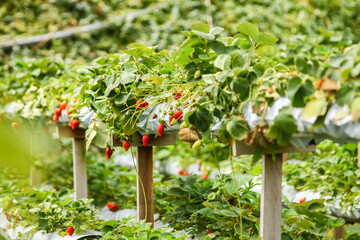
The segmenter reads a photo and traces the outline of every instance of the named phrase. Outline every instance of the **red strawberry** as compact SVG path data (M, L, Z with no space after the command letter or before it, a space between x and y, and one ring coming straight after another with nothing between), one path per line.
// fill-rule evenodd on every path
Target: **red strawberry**
M183 168L182 170L181 168L178 173L180 174L178 175L182 175L184 172Z
M148 102L145 102L142 107L147 107L149 105Z
M58 118L61 114L61 110L62 111L60 108L56 108L55 110L55 114Z
M188 176L190 174L186 171L181 175L186 176Z
M119 142L120 141L120 137L114 139L116 140L114 141Z
M183 114L182 111L178 110L180 111L175 112L173 116L176 120L177 120L181 119Z
M124 141L122 144L126 152L127 150L128 152L128 148L129 149L131 145L128 141Z
M108 147L108 149L107 147L105 151L108 159L112 156L113 152L113 149L112 149Z
M66 109L67 106L66 102L62 102L60 103L59 104L59 108L62 110Z
M303 199L299 199L301 200L298 202L303 203L305 202L305 198L301 198Z
M212 234L213 232L214 234L214 231L210 231L209 233L208 231L208 235Z
M74 228L72 227L68 227L67 231L70 236L72 236L74 232Z
M143 145L146 146L148 145L149 140L149 136L146 135L145 134L142 138Z
M56 123L58 121L58 117L55 115L53 115L52 118L53 123Z
M162 136L164 132L164 124L163 123L159 123L158 128L157 126L157 131L160 137L161 136Z
M72 123L72 130L74 130L79 127L80 122L76 120L75 119Z
M183 91L181 91L177 93L174 98L176 100L180 99L181 95L182 95Z
M157 118L157 114L154 113L152 117L152 119L156 119Z
M71 129L74 121L72 118L69 122L69 127L71 127Z
M205 172L202 176L203 179L207 179L208 177L208 176Z
M110 211L114 212L118 210L118 206L115 204L111 202L108 202L106 205Z
M136 110L140 109L143 105L143 104L142 100L138 100L136 103Z

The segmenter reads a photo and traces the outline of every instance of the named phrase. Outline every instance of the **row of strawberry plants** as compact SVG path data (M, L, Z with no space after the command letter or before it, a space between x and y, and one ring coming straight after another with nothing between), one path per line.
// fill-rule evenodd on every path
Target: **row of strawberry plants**
M219 27L212 28L205 24L194 24L191 31L183 32L187 38L176 51L158 51L154 48L139 44L133 44L121 54L113 54L99 59L77 77L84 83L76 89L82 104L94 110L98 121L91 125L88 133L90 143L97 135L108 135L111 131L119 141L125 142L128 149L130 142L130 136L139 130L137 125L142 115L147 114L143 135L156 134L161 135L173 125L183 123L180 127L190 129L196 147L201 145L203 137L211 137L210 127L218 121L223 123L217 134L220 141L225 143L243 139L250 145L259 145L266 148L287 144L297 130L297 126L291 114L293 108L304 107L303 119L317 118L315 126L322 126L327 109L335 103L348 106L354 122L358 119L357 101L358 97L357 85L359 61L356 57L359 47L354 46L335 56L325 56L321 61L301 55L287 58L288 62L259 56L256 49L263 45L275 43L277 38L268 33L260 32L255 25L245 22L238 26L239 33L232 37L225 37ZM249 129L242 115L243 105L251 101L253 112L262 115L273 102L283 96L291 98L291 105L281 111L271 126L267 126L263 121L253 130ZM157 132L147 127L148 123L155 120L159 122ZM110 139L102 138L102 142L96 141L102 148L111 145Z

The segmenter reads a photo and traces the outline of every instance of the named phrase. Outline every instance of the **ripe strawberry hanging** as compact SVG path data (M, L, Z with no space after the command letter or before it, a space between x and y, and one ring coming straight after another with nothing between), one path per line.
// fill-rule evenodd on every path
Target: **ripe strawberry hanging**
M180 99L183 92L184 91L181 91L177 93L174 98L176 100Z
M112 156L113 152L113 149L112 149L108 147L108 149L107 147L105 151L108 159Z
M110 211L114 212L118 210L118 206L115 204L111 202L108 202L106 205Z
M57 117L57 118L61 115L61 111L63 111L59 108L56 108L55 110L55 114Z
M160 137L161 136L162 136L164 132L164 124L163 123L159 123L158 128L157 126L157 131Z
M129 149L131 145L128 141L124 141L122 144L126 152L127 150L128 152L128 148Z
M303 203L305 202L305 198L301 198L303 199L299 199L301 200L298 202Z
M69 123L69 127L71 127L72 129L73 121L75 120L71 119L70 119Z
M207 179L208 177L208 176L205 172L202 176L203 179Z
M119 142L120 141L120 137L114 139L116 140L114 141Z
M143 145L146 146L148 145L149 140L149 136L146 135L145 134L142 138Z
M140 109L143 105L143 104L142 100L138 100L136 103L136 110Z
M186 171L181 175L186 176L188 176L190 174Z
M178 173L180 174L178 175L182 175L184 172L183 168L182 170L181 168Z
M180 111L175 112L173 116L176 120L177 120L181 119L183 114L182 111L178 110Z
M72 125L72 130L74 130L79 127L80 122L77 120L73 120Z
M53 123L56 123L58 121L58 117L55 115L53 115L52 118Z
M152 117L152 119L156 119L157 118L157 114L155 112Z
M70 236L72 236L74 232L74 228L72 227L68 227L67 231Z
M62 110L66 109L67 106L66 102L62 102L60 103L59 104L59 108Z

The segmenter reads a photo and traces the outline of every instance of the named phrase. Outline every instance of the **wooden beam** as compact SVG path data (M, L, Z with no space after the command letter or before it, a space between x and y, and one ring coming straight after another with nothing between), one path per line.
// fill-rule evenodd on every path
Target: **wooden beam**
M154 210L153 187L153 148L150 146L145 147L141 146L137 146L137 164L139 175L137 181L137 216L138 220L146 219L146 222L150 222L154 227ZM145 195L143 194L145 190Z
M337 227L334 228L334 234L333 239L345 239L345 229L344 224L343 226Z
M155 137L155 135L149 135L149 142L147 146L156 146L175 145L176 143L176 135L172 134L165 134L162 136ZM142 140L142 136L138 133L136 133L131 136L131 141L130 139L131 146L143 146ZM121 146L122 148L122 143L116 141L113 136L112 142L113 140L113 146L116 147Z
M256 147L246 145L244 141L235 141L235 143L233 146L233 152L235 156L244 155L251 155L255 153ZM305 148L297 148L290 144L284 147L279 147L276 149L276 153L284 153L303 152L315 152L316 148L316 145L310 145ZM265 153L270 154L271 154L270 150Z
M282 170L283 154L276 154L274 162L272 154L266 154L263 159L262 172L262 186L261 195L260 218L260 236L262 240L276 240L281 239L281 208L282 196L281 192L282 176Z
M85 130L81 128L76 128L78 129L72 130L69 126L63 125L61 126L57 126L57 134L59 138L80 138L84 139L85 137Z

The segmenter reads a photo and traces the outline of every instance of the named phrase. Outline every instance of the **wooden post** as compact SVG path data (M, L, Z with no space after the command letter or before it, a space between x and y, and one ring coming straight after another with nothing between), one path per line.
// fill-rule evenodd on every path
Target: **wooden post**
M67 126L57 126L57 133L59 138L73 138L73 167L74 185L75 195L74 200L78 200L82 198L87 198L88 194L87 193L87 178L86 165L86 161L85 154L86 156L85 145L85 130L80 128L73 130Z
M282 164L286 159L286 153L299 152L315 152L317 146L313 145L310 145L304 148L297 148L290 144L283 147L278 147L275 151L275 162L272 158L274 154L270 151L266 152L263 160L262 173L262 190L261 195L260 218L260 235L263 240L277 240L281 239L281 207L282 197L281 193L282 175ZM233 147L233 153L235 156L244 155L251 155L255 153L256 147L246 145L244 141L236 141Z
M262 172L262 182L260 214L260 237L264 240L281 240L281 206L282 196L281 192L282 176L282 168L283 154L275 154L276 159L274 162L272 154L265 154L263 161Z
M146 222L151 222L154 227L154 210L153 187L153 146L176 145L176 135L166 134L160 137L156 137L153 135L149 135L149 142L147 146L143 146L142 137L139 133L135 133L135 134L131 136L131 145L137 147L137 166L139 173L137 181L137 217L139 221L146 218ZM122 147L122 144L116 141L113 136L112 143L113 147Z
M334 228L334 234L333 239L345 239L345 231L344 224L343 226L337 227Z
M137 146L137 165L139 173L137 181L137 187L138 191L137 196L137 216L138 220L146 219L146 222L151 222L153 227L154 221L154 210L153 187L153 149L150 145L150 147ZM143 194L145 190L145 195Z
M73 138L73 172L74 182L75 196L75 200L78 200L82 198L86 198L88 197L87 190L87 173L85 153L85 139L83 138Z
M35 168L35 167L32 162L32 164L30 168L30 184L31 186L35 186L41 184L42 172L41 170Z

